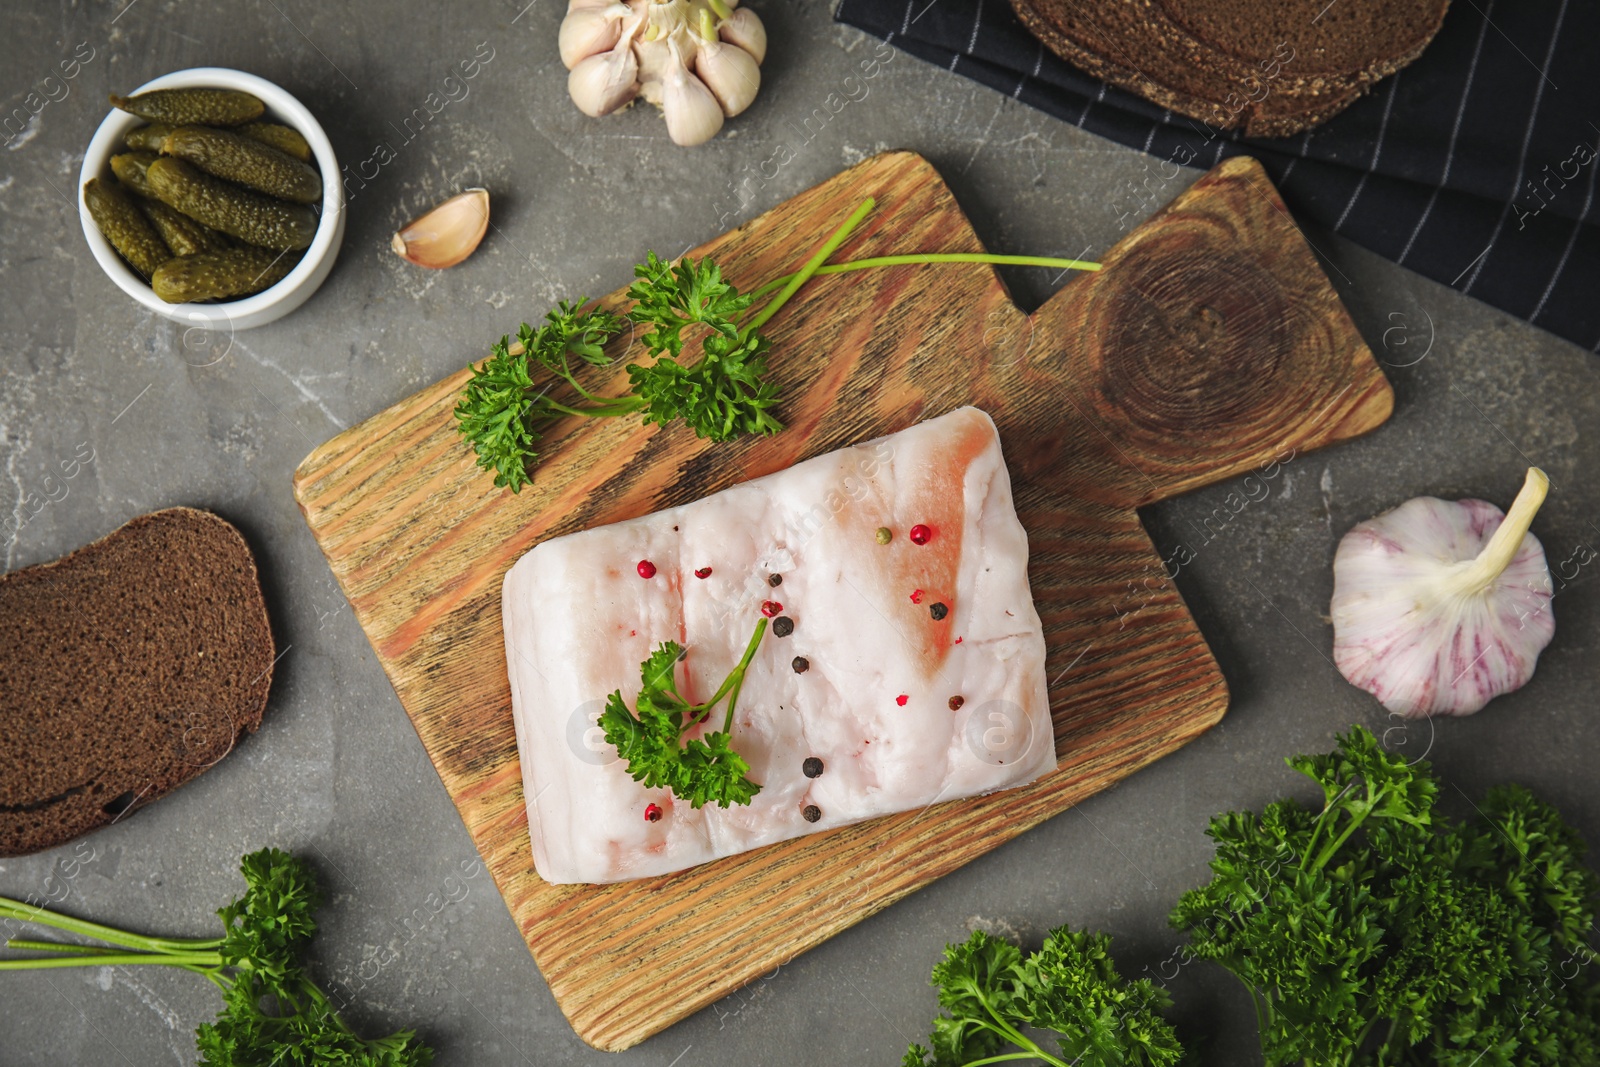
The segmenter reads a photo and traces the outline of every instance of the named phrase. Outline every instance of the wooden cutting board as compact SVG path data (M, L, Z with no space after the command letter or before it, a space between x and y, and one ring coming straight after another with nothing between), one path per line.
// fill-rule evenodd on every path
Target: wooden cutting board
M815 280L769 326L787 430L776 437L714 446L685 431L614 419L560 425L546 439L534 483L519 495L495 489L455 431L451 412L467 373L454 374L315 449L295 473L296 498L560 1005L582 1039L604 1050L624 1049L1180 746L1221 719L1228 701L1224 679L1133 509L1372 429L1390 414L1393 394L1266 176L1252 159L1228 159L1105 254L1103 272L1078 275L1030 317L1015 309L993 269L980 265L901 267ZM969 403L987 409L998 425L1031 549L1030 580L1044 628L1059 769L1031 786L790 841L670 876L606 886L549 886L534 873L504 659L499 590L506 569L541 539L662 509ZM837 258L983 248L934 167L912 153L876 156L702 247L742 289L794 268L866 196L879 205ZM461 353L463 363L484 353L487 335Z

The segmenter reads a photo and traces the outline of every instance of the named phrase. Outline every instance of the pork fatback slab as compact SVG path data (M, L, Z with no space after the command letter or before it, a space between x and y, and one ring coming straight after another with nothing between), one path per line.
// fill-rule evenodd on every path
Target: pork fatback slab
M525 554L504 578L503 617L514 715L536 870L549 883L610 882L660 875L808 833L1026 783L1056 766L1044 668L1045 644L1027 581L1027 539L1015 511L997 432L987 413L969 407L661 512L545 541ZM788 637L770 625L743 683L731 740L762 788L749 806L699 808L634 782L596 724L607 694L619 689L630 705L639 693L639 665L661 641L677 641L689 650L677 675L679 692L691 702L705 700L739 660L764 607L794 624ZM821 760L822 774L806 777L806 759ZM917 526L928 528L926 544L911 537ZM707 725L721 728L721 705Z

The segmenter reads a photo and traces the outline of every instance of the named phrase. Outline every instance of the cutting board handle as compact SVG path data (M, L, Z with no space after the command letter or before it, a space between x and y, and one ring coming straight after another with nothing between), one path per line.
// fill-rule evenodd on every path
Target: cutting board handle
M1104 256L1104 270L1082 276L1058 292L1034 314L1032 351L1025 374L1039 376L1034 402L1075 407L1060 435L1030 443L1020 461L1030 468L1057 466L1071 490L1114 505L1141 506L1366 432L1384 421L1393 409L1392 391L1259 162L1237 156L1219 165Z

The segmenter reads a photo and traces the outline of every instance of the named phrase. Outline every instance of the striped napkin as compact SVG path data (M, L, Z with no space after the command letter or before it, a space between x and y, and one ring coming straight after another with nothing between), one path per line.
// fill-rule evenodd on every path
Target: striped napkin
M1164 109L1085 74L1050 52L1021 25L1006 0L840 0L835 18L1091 132L1151 154L1150 174L1174 174L1177 164L1206 167L1241 152L1259 158L1296 214L1424 275L1600 353L1600 212L1595 191L1600 149L1600 2L1586 0L1456 0L1423 56L1326 123L1287 139L1244 139ZM1139 214L1142 190L1163 184L1155 179L1112 192L1114 209Z

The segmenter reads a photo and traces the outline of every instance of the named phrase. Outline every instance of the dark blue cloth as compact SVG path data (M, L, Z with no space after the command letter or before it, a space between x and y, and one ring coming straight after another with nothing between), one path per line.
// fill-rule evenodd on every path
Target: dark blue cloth
M1408 267L1583 346L1600 352L1600 208L1595 175L1600 163L1600 3L1592 0L1455 0L1439 33L1421 57L1326 123L1287 139L1244 139L1163 109L1131 93L1109 86L1060 59L1026 31L1006 0L841 0L834 16L925 60L962 74L1082 128L1154 155L1152 173L1177 163L1203 167L1240 152L1259 158L1296 214ZM1138 190L1131 187L1113 207L1138 212Z

